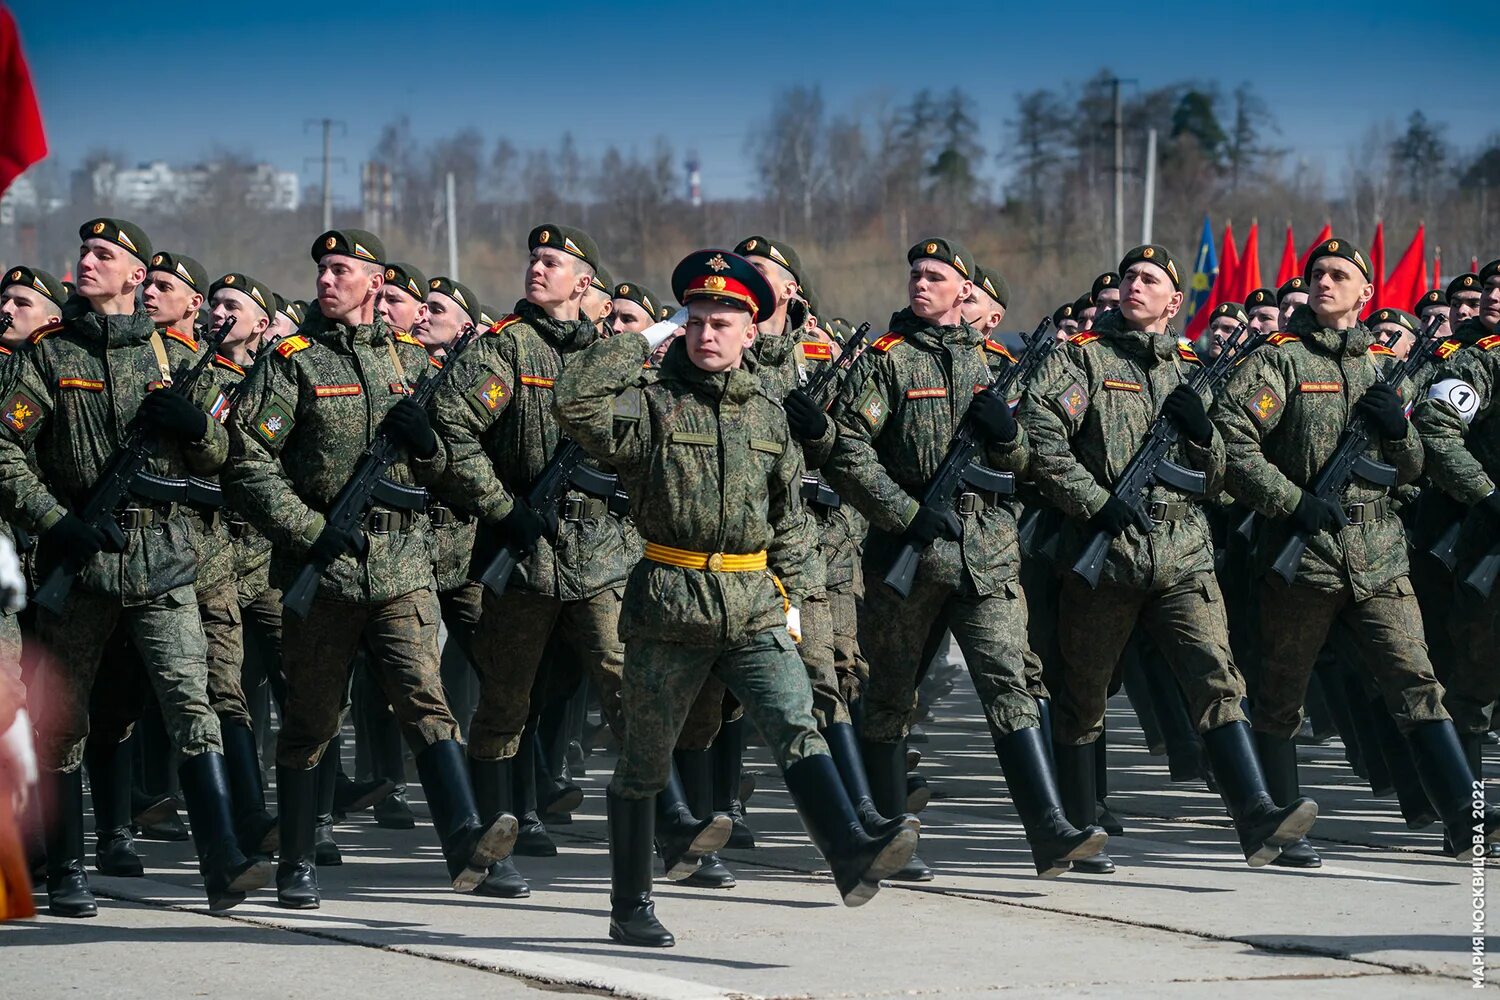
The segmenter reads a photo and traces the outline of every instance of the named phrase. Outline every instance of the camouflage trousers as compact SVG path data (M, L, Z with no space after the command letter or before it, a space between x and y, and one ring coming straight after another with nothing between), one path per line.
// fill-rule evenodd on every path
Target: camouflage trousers
M853 580L831 587L827 591L833 638L834 671L845 707L860 699L864 684L868 680L869 668L860 648L858 637L858 599L855 592L855 584Z
M22 638L19 617L13 613L0 613L0 675L19 684L21 677ZM19 688L23 693L25 688Z
M1455 583L1470 567L1461 564L1457 578L1433 559L1419 554L1413 561L1411 577L1421 610L1424 629L1433 670L1445 689L1444 705L1461 733L1483 733L1495 723L1493 703L1500 697L1500 668L1494 656L1500 641L1500 594L1484 600Z
M869 663L870 676L863 695L862 737L873 742L894 742L905 735L916 706L916 686L945 629L951 631L963 654L991 732L998 737L1039 725L1039 711L1028 687L1026 654L1027 604L1018 580L1010 580L996 593L983 596L963 594L946 585L930 581L918 573L908 597L903 600L883 584L867 589L859 615L859 643Z
M239 594L235 581L230 577L205 593L198 592L199 611L207 646L208 695L211 708L222 721L235 723L250 728L251 721L242 678L245 655L244 635Z
M620 693L624 648L618 633L622 590L607 590L584 600L566 601L519 589L510 589L498 598L486 590L472 651L481 682L478 703L470 728L469 755L482 760L507 759L518 753L522 734L531 712L531 694L554 633L564 641L572 655L560 655L548 661L562 669L589 673L599 694L603 716L618 736L621 724Z
M622 693L624 728L621 752L610 787L620 797L635 799L649 798L666 785L672 764L672 753L688 713L710 674L722 682L740 703L783 769L806 757L829 752L813 718L811 685L792 640L783 628L769 629L734 647L687 645L636 639L626 643Z
M1208 571L1188 576L1167 587L1149 591L1102 582L1096 591L1072 573L1065 574L1059 598L1058 629L1062 668L1053 701L1054 741L1068 746L1092 743L1102 734L1110 683L1128 641L1139 623L1178 679L1199 733L1245 719L1241 705L1246 687L1230 653L1226 612L1216 579Z
M45 651L39 661L31 698L38 737L38 754L42 768L70 773L79 767L90 728L90 696L96 683L113 683L100 674L105 652L117 632L123 632L138 652L140 665L155 692L171 742L183 759L207 752L222 753L220 725L209 704L207 692L206 642L192 585L184 585L139 605L123 606L117 598L75 588L70 594L60 616L38 608L36 623L39 643ZM110 657L106 670L131 670L128 657Z
M1328 591L1284 583L1278 578L1266 578L1260 586L1262 673L1251 715L1254 729L1287 740L1299 730L1308 681L1318 655L1328 641L1335 622L1346 627L1359 652L1357 661L1373 674L1387 707L1403 733L1422 723L1449 719L1443 705L1444 692L1433 673L1424 636L1421 615L1409 577L1401 576L1364 601L1355 601L1350 590Z
M363 648L369 669L394 710L409 745L418 752L435 742L460 738L457 725L443 697L439 673L439 601L431 586L382 603L362 604L316 599L305 622L287 615L282 627L282 667L287 689L276 753L278 764L304 771L317 765L327 745L339 730L356 653Z

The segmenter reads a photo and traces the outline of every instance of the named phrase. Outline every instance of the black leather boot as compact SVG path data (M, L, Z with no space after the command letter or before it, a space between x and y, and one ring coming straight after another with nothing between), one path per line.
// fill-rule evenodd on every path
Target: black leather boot
M1037 874L1044 878L1053 878L1101 855L1109 836L1092 821L1097 806L1094 791L1093 744L1080 747L1055 747L1058 771L1062 771L1064 754L1071 753L1084 773L1079 783L1078 803L1083 821L1075 827L1066 815L1056 776L1039 728L1029 727L1004 735L992 734L997 756L1027 836Z
M1482 750L1486 733L1458 733L1459 740L1472 774L1482 787L1484 780ZM1500 843L1488 841L1486 853L1489 858L1500 858ZM1445 833L1445 849L1450 846L1447 842L1448 838Z
M1081 745L1054 744L1052 748L1058 791L1065 819L1074 827L1081 829L1090 825L1097 816L1098 804L1096 759L1098 752L1095 742ZM1083 874L1112 874L1116 869L1112 860L1102 849L1090 856L1071 863L1071 870Z
M49 911L54 916L73 918L97 916L97 905L89 886L84 863L82 769L69 772L42 772L39 783L42 800L46 854L46 882Z
M1203 733L1204 742L1224 800L1235 825L1244 855L1252 868L1269 864L1288 846L1305 837L1316 820L1317 804L1308 798L1298 798L1279 808L1267 790L1265 778L1256 754L1249 724L1238 720Z
M611 863L610 938L623 944L662 948L675 946L675 938L656 918L651 898L653 826L656 803L651 799L625 799L608 790L606 796L609 850Z
M909 825L915 831L920 832L920 821L913 817L884 817L875 806L873 795L856 732L852 725L845 723L833 723L822 731L850 801L867 833L873 836L881 836L900 825Z
M1383 740L1376 713L1367 697L1360 678L1344 670L1344 686L1343 695L1365 767L1372 794L1378 797L1387 797L1395 792L1394 784L1382 746Z
M558 700L543 710L538 721L538 739L541 752L536 753L538 798L538 809L545 822L571 823L571 813L582 805L584 791L572 780L568 756L568 747L571 739L569 726L574 697Z
M880 837L872 837L866 832L847 795L837 769L830 756L818 754L801 759L785 770L785 782L811 839L828 862L844 904L851 907L863 905L879 891L881 880L892 876L907 865L918 843L918 833L904 822Z
M533 716L528 722L512 765L512 773L516 814L519 826L515 847L516 855L536 857L551 857L557 855L557 847L540 818L537 797L538 789L536 766L538 745L536 732L537 716Z
M236 836L242 850L254 855L274 858L279 844L279 825L276 817L267 811L255 738L252 729L221 717L221 730L224 747L224 758L231 793Z
M1379 732L1380 747L1396 793L1399 808L1408 828L1414 830L1423 829L1438 821L1438 816L1423 788L1408 744L1401 734L1382 698L1377 697L1371 700L1370 708Z
M676 750L673 755L677 771L681 779L689 810L695 816L713 816L712 796L711 750ZM736 884L735 877L715 851L702 854L696 869L681 883L695 887L717 889L733 888Z
M396 784L387 778L373 778L367 781L359 781L348 778L340 769L336 768L334 812L345 815L369 809L378 804L395 791Z
M1257 732L1253 735L1264 773L1267 789L1273 801L1279 806L1288 805L1301 798L1297 769L1296 746L1292 740L1279 738L1269 734ZM1321 858L1308 840L1303 837L1283 847L1280 855L1270 862L1278 867L1299 868L1321 868Z
M724 847L730 835L731 822L728 816L716 813L701 820L696 817L689 806L682 777L674 763L666 784L655 798L655 844L664 864L667 877L674 881L684 881L697 871L701 858Z
M316 813L314 837L314 852L316 864L320 867L342 866L341 852L333 834L333 824L334 800L341 754L340 740L336 737L326 748L316 770Z
M140 794L133 799L133 821L137 839L174 842L190 840L189 833L180 816L183 804L178 792L172 765L175 754L156 701L153 697L135 728L131 741L135 754L134 780Z
M1108 783L1108 732L1107 723L1102 726L1099 738L1095 741L1094 774L1094 791L1097 800L1096 823L1111 837L1124 835L1124 828L1109 808L1106 802L1109 788ZM1045 744L1050 754L1052 747L1050 736L1050 723L1041 727Z
M373 815L377 825L386 829L415 829L416 822L406 795L405 746L399 723L393 713L382 706L379 712L371 712L367 717L370 731L366 734L370 745L372 772L372 779L390 783L391 792L373 805Z
M511 773L512 762L508 759L484 760L468 757L468 764L477 807L482 822L491 823L504 819L514 824L515 818L512 811L513 783ZM516 868L512 858L506 857L491 864L485 877L475 890L475 894L497 898L524 898L530 895L529 885Z
M1500 841L1500 812L1482 802L1482 785L1479 790L1481 809L1480 815L1475 815L1475 778L1457 732L1450 720L1417 724L1406 734L1421 781L1429 799L1441 817L1445 828L1444 851L1452 856L1469 862L1476 847L1487 854L1487 845ZM1476 745L1479 734L1474 734Z
M513 817L506 813L487 823L481 821L470 783L463 749L456 740L440 740L426 747L417 757L417 767L446 860L452 888L462 892L472 892L487 876L491 865L510 856L516 842L517 826Z
M904 739L887 743L861 740L859 746L874 805L879 815L887 818L913 814L907 806L908 794ZM893 881L909 881L922 882L934 880L934 871L914 852L900 870L885 876Z
M276 873L278 905L291 909L317 909L320 905L320 893L317 877L314 846L317 805L318 767L297 769L278 764L276 774L279 833L279 862ZM328 756L329 750L325 748L324 757Z
M742 768L747 720L743 715L737 719L724 721L710 751L713 775L713 811L728 814L732 827L727 847L737 849L751 849L755 847L755 836L745 817L744 805L754 788L754 776Z
M179 777L210 910L216 911L230 908L245 900L247 893L266 886L273 878L274 866L267 858L247 858L237 842L231 811L230 788L224 758L220 753L206 752L184 759L179 769Z
M88 771L96 837L95 865L100 874L119 877L142 877L145 871L130 828L132 799L132 750L129 739L118 741L98 733L89 736L85 745L85 764Z

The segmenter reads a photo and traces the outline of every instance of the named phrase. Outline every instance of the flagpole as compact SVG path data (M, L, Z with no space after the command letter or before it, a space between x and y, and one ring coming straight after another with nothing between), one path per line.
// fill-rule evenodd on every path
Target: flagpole
M1153 128L1148 130L1144 190L1144 197L1141 244L1151 244L1154 219L1154 207L1157 152L1157 131Z

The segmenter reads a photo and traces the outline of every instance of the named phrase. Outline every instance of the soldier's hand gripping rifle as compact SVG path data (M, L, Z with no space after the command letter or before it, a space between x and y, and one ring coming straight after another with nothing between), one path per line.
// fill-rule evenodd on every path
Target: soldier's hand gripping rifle
M971 412L966 412L951 440L946 454L920 498L923 506L952 506L965 481L979 489L1008 493L1014 489L1014 476L974 465L974 459L984 443ZM1060 342L1049 333L1051 318L1046 316L1031 335L1020 358L998 375L984 391L1008 403L1013 387L1018 389L1033 377ZM909 538L904 541L883 582L903 598L909 596L924 548Z
M1144 500L1148 491L1155 481L1200 497L1206 493L1207 485L1205 474L1172 462L1166 456L1180 439L1181 433L1177 423L1159 410L1144 439L1111 488L1110 493L1129 506L1141 531L1148 534L1157 524L1149 514ZM1185 384L1199 396L1215 394L1234 370L1236 358L1248 342L1247 327L1241 323L1225 341L1219 355L1199 368ZM1071 568L1092 588L1097 588L1105 561L1113 539L1107 531L1095 532Z
M360 525L373 502L380 502L399 510L426 509L427 490L400 485L384 478L384 474L401 456L402 448L388 431L382 428L375 433L356 464L351 476L337 494L325 518L325 525L318 539L332 532L351 532ZM283 596L282 606L302 620L307 617L321 578L331 563L310 557ZM453 361L478 333L470 325L447 353L448 362L441 367L428 366L409 397L413 403L425 409L456 367Z
M1371 459L1364 454L1371 442L1371 428L1363 415L1356 413L1350 419L1333 451L1308 488L1308 492L1319 499L1334 501L1338 528L1346 527L1350 523L1340 498L1355 475L1378 486L1393 488L1399 484L1397 470L1388 464ZM1407 356L1393 367L1388 375L1378 380L1398 390L1429 359L1431 343L1443 321L1441 317L1434 317ZM1310 533L1299 527L1294 530L1272 564L1272 569L1288 584L1292 584L1311 537Z
M106 462L102 472L77 512L79 518L102 533L110 543L105 548L120 553L126 548L127 540L114 515L156 453L161 439L155 430L136 417L127 426L123 440ZM204 351L194 360L183 364L171 377L171 384L165 391L190 399L200 378L236 322L231 316L206 338ZM54 614L60 614L81 566L65 561L53 567L34 595L34 602Z

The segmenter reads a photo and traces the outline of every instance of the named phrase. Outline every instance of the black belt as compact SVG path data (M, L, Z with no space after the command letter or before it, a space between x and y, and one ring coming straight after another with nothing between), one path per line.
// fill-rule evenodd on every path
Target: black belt
M423 512L408 510L388 510L381 509L368 511L363 520L364 530L370 533L380 535L410 530L417 522Z
M999 505L1001 494L991 491L965 491L957 496L955 503L955 511L961 515L972 515L981 513L985 510Z
M115 511L114 516L117 523L122 530L139 530L165 522L177 511L176 503L157 506L135 506L122 508Z
M428 507L427 514L434 528L443 528L455 523L469 523L473 520L472 516L458 512L452 508L441 504L433 504Z
M1146 506L1147 517L1155 524L1181 520L1188 516L1193 507L1192 503L1181 501L1151 501Z

